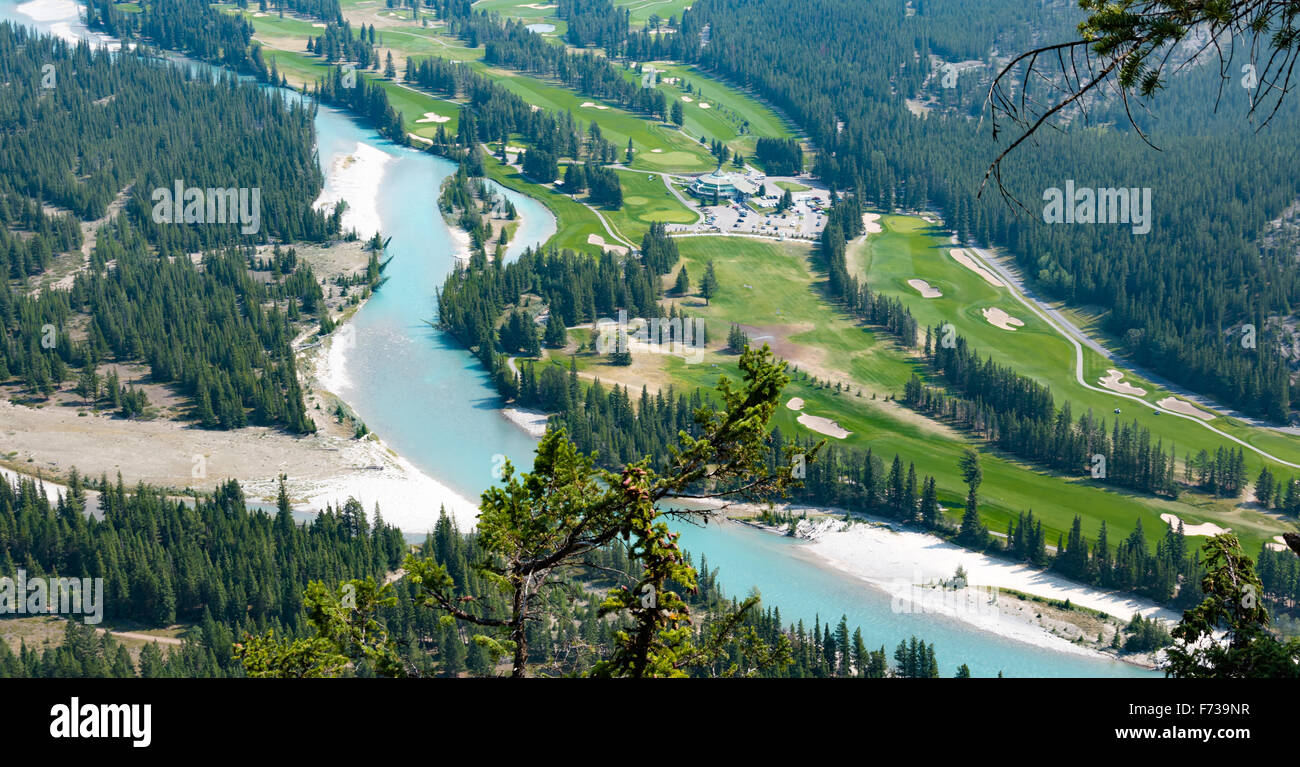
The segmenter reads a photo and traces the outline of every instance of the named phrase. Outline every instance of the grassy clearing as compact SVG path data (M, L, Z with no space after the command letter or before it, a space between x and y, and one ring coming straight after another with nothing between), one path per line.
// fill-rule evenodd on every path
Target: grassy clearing
M536 184L525 178L514 168L503 165L493 157L485 157L485 169L489 177L506 187L527 195L543 203L557 217L557 231L547 243L546 247L565 248L597 255L601 249L588 243L588 236L595 234L610 239L596 215L588 208L565 195L555 192L549 187Z
M903 216L886 216L882 221L885 231L853 244L849 259L860 274L866 274L874 290L898 297L907 304L921 326L939 327L951 321L958 333L967 337L980 352L1050 386L1059 404L1069 400L1076 416L1090 409L1113 420L1115 407L1126 422L1136 420L1167 444L1177 444L1180 456L1187 450L1212 449L1229 442L1187 419L1154 415L1155 406L1145 407L1127 399L1081 387L1074 375L1075 349L1067 339L1013 298L1006 288L994 287L950 257L947 236L918 218ZM1253 430L1252 438L1276 448L1278 457L1300 463L1300 441L1274 432ZM990 324L981 313L984 308L998 308L1023 321L1025 325L1011 332ZM1089 384L1094 384L1112 364L1085 347L1084 368ZM942 298L924 299L906 281L914 278L923 279L943 292ZM1150 404L1170 394L1134 377L1132 382L1147 389L1146 402ZM1259 471L1263 459L1248 450L1247 457L1253 473ZM1289 469L1277 467L1285 477Z
M669 191L661 175L632 171L618 171L624 194L624 207L617 211L605 211L605 215L624 237L638 243L652 222L679 223L694 223L699 215L686 207Z
M793 138L796 134L794 127L783 119L773 110L746 92L728 85L693 66L661 62L652 62L653 67L660 71L658 87L672 100L682 101L685 118L684 130L692 136L705 136L723 141L734 151L752 156L758 137ZM691 84L694 92L689 93L684 89L687 82ZM664 78L677 79L675 83L665 83ZM701 101L709 104L709 109L701 108ZM689 102L683 100L683 96L690 98Z
M631 138L636 156L632 168L671 172L702 172L712 169L715 163L707 149L672 126L632 113L598 99L581 96L568 89L511 71L493 68L477 63L475 67L527 101L542 108L572 113L578 119L587 123L594 121L599 125L603 135L622 150Z
M822 278L812 263L808 246L734 237L694 237L677 239L695 289L708 261L713 260L722 288L708 307L696 296L676 300L688 311L709 321L710 348L720 348L732 321L746 326L754 343L770 343L779 355L819 378L831 378L831 387L819 387L798 376L788 387L785 396L805 399L804 413L830 418L853 434L832 443L873 450L889 461L895 452L916 463L918 472L936 475L943 504L958 515L965 492L956 465L968 438L890 401L919 363L889 339L864 328L822 298ZM1079 514L1091 539L1104 519L1113 540L1130 532L1139 518L1152 543L1163 533L1162 513L1175 513L1190 524L1208 520L1235 530L1250 551L1291 525L1249 509L1234 509L1232 503L1188 494L1175 502L1107 488L1091 481L1044 473L1013 458L983 447L985 478L981 491L981 512L991 529L1001 533L1020 512L1031 509L1043 520L1050 544ZM651 356L647 363L665 373L680 390L714 386L720 373L737 378L734 355L710 351L698 365L670 356ZM782 406L774 421L786 435L819 436L797 422L798 413ZM600 375L602 359L580 357L580 367ZM837 392L835 382L847 385Z
M628 9L632 26L644 26L652 14L657 14L664 22L660 29L667 28L667 21L671 16L681 17L682 11L691 7L695 0L613 0L613 4L618 7L624 7Z

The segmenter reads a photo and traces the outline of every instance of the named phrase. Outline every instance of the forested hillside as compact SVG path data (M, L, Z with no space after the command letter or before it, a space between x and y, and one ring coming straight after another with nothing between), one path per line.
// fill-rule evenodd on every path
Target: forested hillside
M194 73L138 55L77 47L8 24L0 26L0 66L4 67L8 97L0 101L0 230L0 263L12 284L0 293L0 383L18 377L30 397L47 398L60 383L76 379L83 398L135 418L147 409L142 395L103 375L105 363L146 363L155 382L175 383L192 400L194 420L206 427L233 428L249 424L275 425L300 433L315 429L305 412L290 345L303 314L319 318L325 310L321 285L307 264L277 257L275 274L261 280L250 273L254 260L242 246L271 241L322 241L338 232L341 209L327 215L311 208L323 182L314 154L313 110L251 84ZM253 220L207 221L207 207L195 222L172 222L157 214L158 190L172 191L178 183L187 188L243 190ZM123 212L100 227L95 247L68 279L68 290L29 291L26 280L48 268L58 252L78 267L83 259L78 221L105 218L116 199ZM42 205L70 212L51 216Z
M612 50L634 61L669 59L695 63L756 91L795 119L818 150L814 172L839 188L858 192L884 209L938 207L964 243L1007 246L1027 275L1055 297L1108 310L1103 327L1123 342L1138 361L1181 383L1250 413L1282 422L1291 418L1292 388L1275 318L1288 315L1300 292L1292 255L1259 248L1258 237L1297 198L1300 160L1295 103L1286 104L1268 129L1258 132L1243 118L1246 95L1231 82L1217 113L1215 107L1221 82L1214 67L1192 68L1173 82L1148 113L1135 109L1136 119L1162 151L1150 149L1129 127L1123 103L1102 101L1088 105L1092 130L1045 131L1007 160L1002 178L1025 210L990 191L977 199L980 182L1000 146L979 119L990 66L1032 45L1070 38L1079 13L1069 2L1029 8L1014 2L918 2L908 14L894 1L818 0L793 5L772 0L702 0L682 14L677 35L634 32ZM1042 193L1069 180L1086 187L1150 187L1154 220L1149 234L1135 235L1127 225L1055 226L1042 223ZM981 65L961 73L951 91L940 87L930 56L946 61L972 60ZM910 114L906 99L936 96L940 107L923 118ZM1238 343L1242 323L1259 329L1259 353Z
M233 481L189 502L164 498L157 490L141 485L130 489L101 477L98 518L86 515L86 488L74 474L69 496L52 505L31 479L12 484L0 478L0 574L23 568L27 577L103 578L105 619L162 627L178 622L194 626L184 645L169 652L148 646L134 664L120 644L71 619L61 645L44 649L25 647L15 654L0 640L0 677L244 676L236 647L248 636L270 631L287 638L312 636L312 581L331 592L347 581L369 577L383 583L410 549L398 532L352 499L304 524L295 524L283 491L274 514L248 508L239 485ZM688 669L694 676L714 676L751 668L763 660L763 676L830 677L938 676L934 646L912 638L887 655L884 647L869 649L859 629L851 630L846 621L785 624L777 607L767 607L746 615L742 636L728 643L721 654ZM601 616L601 595L617 583L613 573L637 574L621 545L594 552L589 570L569 582L574 599L556 600L556 621L529 624L530 665L539 676L585 673L612 651L616 631L626 623ZM436 612L419 606L416 587L399 579L391 587L394 602L377 610L376 618L395 643L408 674L422 676L495 675L498 670L487 648L462 627L444 625ZM444 514L416 554L447 566L459 594L496 594L478 606L486 612L501 609L504 597L488 586L474 565L484 557L475 534L461 534ZM718 572L701 559L697 591L686 595L704 633L711 630L713 614L726 611L733 601L720 590ZM348 674L374 676L376 669L362 660Z

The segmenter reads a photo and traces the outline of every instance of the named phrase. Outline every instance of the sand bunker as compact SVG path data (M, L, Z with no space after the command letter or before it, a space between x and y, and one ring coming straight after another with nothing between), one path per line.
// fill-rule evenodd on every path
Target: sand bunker
M653 153L662 153L663 150L659 148L655 148L650 151Z
M1141 388L1119 380L1124 377L1124 372L1114 369L1107 369L1107 375L1099 379L1099 384L1105 388L1119 393L1140 396L1145 396L1147 392Z
M842 428L834 421L827 418L806 414L802 414L797 419L799 423L816 432L839 439L843 439L852 433Z
M327 25L323 23L312 23L312 27L317 28L326 28Z
M595 234L590 234L587 240L588 244L596 245L604 250L614 251L625 255L629 251L626 247L607 243L602 236Z
M802 410L805 401L801 398L795 397L788 400L787 407L790 409L796 411Z
M980 276L991 285L997 287L1004 287L1004 284L994 275L978 263L968 254L963 250L959 248L951 248L949 252L954 259L964 266Z
M709 103L705 102L701 102L697 105L702 109L710 109L711 105Z
M1211 536L1229 532L1231 530L1224 528L1212 523L1205 523L1194 525L1188 525L1184 523L1184 535L1207 536ZM1161 519L1172 526L1176 529L1181 521L1177 515L1170 513L1161 514Z
M682 95L681 100L687 103L692 103L693 101L692 97L687 96L683 96Z
M910 279L907 284L919 292L923 298L937 298L942 296L942 292L938 289L931 286L926 280L916 279Z
M586 108L593 108L597 109L602 110L608 109L608 106L595 104L596 103L588 101L582 103L579 107Z
M997 308L987 308L982 310L983 315L989 323L1001 329L1011 331L1015 331L1016 327L1022 327L1025 323L1016 317L1011 316L1001 309Z
M440 115L434 112L426 112L421 119L414 121L417 123L444 123L449 121L451 117Z
M1199 418L1203 420L1213 420L1216 416L1201 410L1197 408L1190 403L1173 397L1168 397L1157 402L1159 407L1169 411L1191 416Z
M1274 536L1271 542L1266 543L1267 548L1274 551L1285 551L1289 549L1289 547L1282 536L1278 535L1279 536Z
M528 8L536 10L548 10L557 8L558 6L554 4L542 4L530 3L528 4L523 4L516 6L522 8Z
M883 232L883 227L879 222L882 217L880 214L872 213L863 213L863 221L864 231L868 234Z

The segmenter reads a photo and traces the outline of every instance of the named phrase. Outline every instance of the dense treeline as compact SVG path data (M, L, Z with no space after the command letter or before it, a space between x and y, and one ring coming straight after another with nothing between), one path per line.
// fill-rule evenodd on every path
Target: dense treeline
M519 309L524 295L540 296L557 324L565 328L606 318L615 319L621 308L634 318L678 318L684 323L690 320L675 309L666 310L658 303L663 291L659 277L673 267L677 259L676 247L663 226L652 226L642 239L642 256L621 258L606 250L598 259L566 250L536 251L528 249L509 265L487 259L483 253L474 253L466 267L449 275L439 294L439 324L475 353L488 369L501 395L550 410L561 410L566 403L539 391L529 364L520 373L511 372L506 360L512 354L539 350L534 323L516 310L499 331L497 322L509 308ZM535 380L546 379L545 391L555 393L564 388L553 384L562 371L550 371L547 365Z
M390 103L386 92L381 84L361 76L356 71L345 71L343 67L334 67L325 78L320 79L310 91L310 95L322 103L348 109L376 128L379 133L395 143L404 145L408 143L402 116Z
M103 217L116 198L129 194L128 214L163 253L187 253L236 241L323 240L330 234L331 219L310 207L324 181L313 154L312 110L226 77L214 83L207 74L192 74L182 67L161 66L136 54L69 46L53 37L33 37L26 28L0 24L0 55L10 79L9 95L0 105L0 196L5 219L41 234L40 256L11 247L5 255L10 273L41 267L45 249L68 249L81 241L72 237L70 222L35 215L29 206L37 202L60 207L85 220ZM258 189L258 231L246 234L239 222L182 225L155 222L156 190L172 191L178 179L187 188ZM46 65L54 67L49 88L41 86ZM193 119L201 113L222 113L222 120Z
M579 48L594 46L617 52L628 32L630 12L627 8L616 8L607 0L558 0L557 16L565 21L567 28L565 39L571 45Z
M290 346L294 324L306 315L326 316L321 286L305 263L286 268L277 245L274 273L265 281L250 274L251 259L232 244L285 240L323 240L338 231L341 208L327 214L311 209L323 181L313 153L312 111L299 102L290 103L251 84L159 64L130 52L94 51L0 24L0 57L11 76L10 98L0 108L0 214L9 225L0 236L6 276L20 281L48 266L56 250L67 252L81 243L77 219L105 217L116 199L124 213L100 226L87 268L74 274L70 290L0 291L0 380L21 379L32 397L48 397L63 381L77 380L77 392L87 405L108 407L131 419L146 414L149 402L143 391L117 377L120 364L147 363L153 382L173 383L193 401L192 417L204 427L233 428L250 423L280 426L299 433L315 430L303 404ZM190 224L169 217L177 185L207 194L226 188L238 192L214 221L212 199L200 201ZM48 216L40 210L42 203L68 209L71 215ZM219 121L195 120L193 115L213 109L225 116ZM41 87L45 65L53 67L51 88Z
M179 52L202 61L229 67L236 72L255 75L266 80L266 69L261 59L260 46L250 45L253 32L252 24L244 16L225 13L211 6L203 0L150 0L140 3L139 13L129 13L118 9L112 0L87 0L87 26L107 33L124 41L146 39L161 48Z
M639 81L627 77L608 57L596 53L568 51L565 47L552 44L540 35L531 32L524 21L502 18L493 12L471 12L466 4L450 3L438 6L440 17L448 21L449 31L472 47L485 46L484 61L490 64L556 79L582 94L610 101L629 110L653 115L665 120L669 117L667 98L658 88L642 88ZM581 13L584 19L591 19L603 6L583 0ZM609 32L595 32L583 23L582 35L595 34L588 42L595 42L596 37L609 37ZM617 21L601 24L601 29L617 28ZM608 10L617 16L627 11L615 11L606 3Z
M456 139L462 150L482 142L501 141L503 146L509 144L509 136L517 134L530 145L530 151L545 153L536 157L590 159L599 162L610 162L617 155L617 148L604 139L594 120L585 130L570 112L538 109L519 96L461 62L454 62L435 57L423 58L407 58L405 81L448 99L464 99L467 103L461 110ZM431 150L454 157L451 140L440 127ZM548 183L557 177L543 173L535 179Z
M0 292L0 315L5 333L0 348L0 380L13 376L24 380L34 396L47 396L78 369L81 394L91 404L100 399L99 372L106 362L146 362L153 381L176 384L194 403L192 415L203 427L236 428L247 424L278 425L301 434L316 430L305 410L291 346L295 332L291 323L305 313L326 314L321 286L305 263L276 279L259 279L249 272L249 258L237 251L207 253L197 266L187 258L159 258L150 252L141 234L124 221L102 227L91 270L77 274L69 291L45 291L36 297ZM110 404L121 406L111 385L102 392ZM84 341L73 340L73 326L84 328Z
M1091 122L1110 129L1044 132L1032 148L1013 155L1003 166L1003 182L1030 208L1028 216L993 194L975 197L986 166L998 150L977 120L989 74L962 75L957 89L940 89L930 57L985 62L1040 42L1071 38L1080 13L1061 3L1030 10L1010 0L918 4L916 15L901 14L894 1L817 0L795 6L775 0L702 0L683 12L677 35L631 34L618 53L634 60L672 59L694 63L758 92L800 124L818 150L813 171L842 190L861 187L882 209L939 207L963 243L1007 245L1022 269L1050 293L1067 301L1107 307L1102 327L1123 340L1138 361L1181 383L1246 411L1278 421L1289 419L1296 393L1273 316L1288 314L1300 298L1300 282L1290 254L1258 246L1265 226L1297 198L1300 163L1295 103L1288 102L1268 130L1258 132L1242 118L1243 107L1215 108L1223 92L1218 70L1193 67L1169 84L1148 114L1113 99L1088 104ZM1040 195L1069 181L1087 187L1153 189L1150 234L1136 235L1130 225L1050 225L1037 216ZM930 94L952 107L915 119L903 101ZM1164 151L1154 152L1128 128L1129 112ZM1240 344L1242 325L1253 325L1260 335L1257 344Z
M802 150L797 140L765 137L759 137L754 157L762 166L768 175L799 175L803 170L803 159Z
M282 16L285 8L293 12L314 17L324 21L339 24L344 23L339 0L277 0L276 4ZM261 11L269 11L266 0L260 0Z
M246 632L273 630L296 636L307 629L301 594L310 580L337 583L350 578L379 577L396 568L407 550L400 533L376 516L372 524L356 500L319 515L308 525L295 525L283 490L274 515L248 509L237 482L223 483L213 494L185 501L170 499L154 488L138 485L130 491L101 477L95 515L86 514L87 494L82 479L73 474L67 496L52 504L34 481L0 482L0 575L11 576L21 567L29 578L102 578L105 621L136 621L153 627L182 622L199 624L201 640L186 645L187 662L173 657L172 673L203 676L237 674L243 671L231 660L231 644ZM57 674L46 659L36 667L27 657L27 675Z
M86 514L87 494L82 479L74 473L67 496L52 504L32 479L0 483L0 576L12 577L22 567L27 578L103 578L104 619L162 627L178 622L195 624L190 638L169 653L149 644L136 662L110 635L100 637L75 614L64 628L64 643L39 651L24 645L16 654L0 642L0 677L191 677L242 676L244 671L232 651L245 636L270 630L288 638L312 634L302 593L311 581L333 584L366 576L382 582L399 565L408 548L399 532L376 515L372 523L357 500L316 516L309 524L295 525L283 488L274 514L248 509L237 482L224 483L213 494L184 501L166 499L159 491L139 484L132 491L101 478L97 514ZM718 656L689 668L691 675L706 677L762 665L761 675L772 677L928 677L938 675L933 646L913 638L900 644L891 668L884 649L868 650L860 629L850 632L847 622L784 625L778 606L748 612L739 631ZM601 617L601 594L621 583L618 572L635 579L637 569L620 544L594 551L589 568L572 581L572 599L560 600L554 620L529 625L529 662L540 676L583 673L611 653L616 633L626 621ZM463 627L443 624L432 610L415 609L411 585L400 580L392 584L397 603L382 608L377 616L414 672L424 676L494 675L497 669L484 643L476 642ZM463 534L442 514L416 555L446 564L458 591L500 601L505 596L484 587L475 563L482 558L475 534ZM684 593L702 633L736 604L721 591L717 571L701 558L697 588ZM373 672L363 660L350 671L363 677ZM483 603L475 607L489 612L500 605Z
M934 647L914 638L901 644L892 667L883 647L869 651L859 628L851 632L844 617L835 627L816 619L812 628L799 621L791 626L783 623L779 606L765 607L761 610L750 610L718 656L687 667L688 675L709 678L756 668L760 677L836 677L937 676ZM593 552L585 571L570 579L570 592L578 597L558 601L547 621L531 621L527 628L528 663L534 676L582 675L613 652L615 632L626 627L626 617L602 617L599 609L603 594L637 580L641 571L622 545L615 544ZM483 643L474 641L465 625L441 625L432 611L388 608L380 615L385 626L422 675L495 675L496 669ZM463 534L443 515L416 556L446 565L457 595L472 596L476 614L495 615L508 608L505 595L488 587L475 564L483 558L476 533ZM681 594L695 619L694 632L707 636L720 616L734 610L737 603L722 592L718 570L701 557L695 590L669 580L668 587Z
M353 62L358 68L365 69L377 68L380 62L375 45L376 35L374 26L367 27L364 23L359 32L354 31L349 23L345 21L341 23L329 23L321 35L308 38L307 51L319 55L328 63L343 61Z
M847 242L863 233L862 196L840 198L833 193L833 202L826 215L826 223L819 237L816 255L827 275L827 286L832 298L839 301L847 310L870 324L887 329L906 348L914 348L918 340L918 326L910 311L899 299L876 293L849 272L846 260Z

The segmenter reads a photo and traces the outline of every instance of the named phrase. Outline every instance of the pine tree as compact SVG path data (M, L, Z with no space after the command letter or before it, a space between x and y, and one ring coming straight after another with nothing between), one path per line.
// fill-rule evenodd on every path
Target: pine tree
M719 287L718 281L715 272L713 261L711 260L707 263L704 276L700 283L700 294L706 301L707 306L710 300L716 295Z

